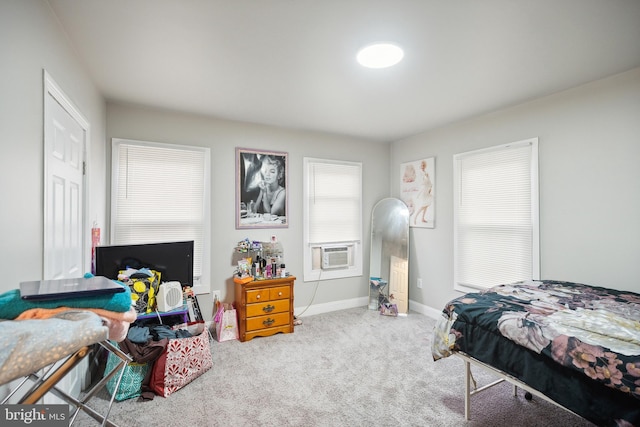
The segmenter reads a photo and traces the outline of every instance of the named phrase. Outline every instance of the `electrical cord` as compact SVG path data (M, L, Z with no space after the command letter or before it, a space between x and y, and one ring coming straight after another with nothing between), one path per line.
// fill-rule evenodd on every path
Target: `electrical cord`
M310 302L309 303L304 309L303 311L296 316L294 313L294 318L296 318L304 314L312 304L315 299L321 278L322 274L322 270L320 270L320 274L316 282L316 286Z

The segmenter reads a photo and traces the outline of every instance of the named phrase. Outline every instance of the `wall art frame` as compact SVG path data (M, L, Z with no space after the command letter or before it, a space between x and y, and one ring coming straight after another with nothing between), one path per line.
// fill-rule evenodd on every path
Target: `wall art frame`
M289 224L288 202L289 198L288 189L288 153L278 151L253 149L236 147L236 229L271 228L287 228Z
M435 157L403 163L400 168L401 176L400 198L408 206L410 215L410 227L425 228L435 228Z

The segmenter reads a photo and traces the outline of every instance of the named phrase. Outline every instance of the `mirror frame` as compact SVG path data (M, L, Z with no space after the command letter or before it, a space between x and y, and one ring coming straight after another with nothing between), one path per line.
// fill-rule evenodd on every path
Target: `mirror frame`
M408 207L402 200L395 198L384 198L376 203L372 211L371 220L370 269L369 309L378 310L384 302L396 303L398 314L406 314L408 310L408 290L409 230L410 216ZM389 298L393 294L397 298Z

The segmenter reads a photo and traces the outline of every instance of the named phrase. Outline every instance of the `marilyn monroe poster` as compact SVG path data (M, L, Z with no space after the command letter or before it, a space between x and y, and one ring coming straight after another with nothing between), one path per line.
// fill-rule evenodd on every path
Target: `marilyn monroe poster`
M288 227L288 219L287 206L288 202L287 181L287 153L274 151L264 151L240 148L236 148L236 168L237 172L236 193L236 228L267 228Z

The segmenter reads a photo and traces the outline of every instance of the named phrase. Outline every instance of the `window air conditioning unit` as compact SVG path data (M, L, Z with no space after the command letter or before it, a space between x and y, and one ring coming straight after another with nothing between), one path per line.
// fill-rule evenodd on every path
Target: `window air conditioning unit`
M344 268L349 267L349 246L332 246L328 247L322 246L321 248L322 260L322 269L329 269Z
M162 283L159 288L157 297L157 307L159 312L167 312L179 308L183 306L183 296L181 283L177 281L168 282Z

